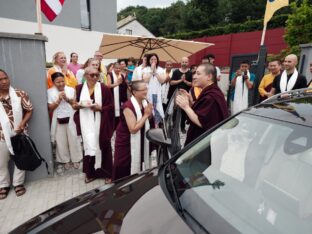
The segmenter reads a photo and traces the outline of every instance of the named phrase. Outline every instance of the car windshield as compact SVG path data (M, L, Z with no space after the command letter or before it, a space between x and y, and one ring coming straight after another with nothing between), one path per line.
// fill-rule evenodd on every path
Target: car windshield
M171 165L176 193L186 222L196 230L196 226L209 233L291 233L311 233L312 227L312 128L280 121L245 114L241 114L228 121L220 127L202 139L186 151Z

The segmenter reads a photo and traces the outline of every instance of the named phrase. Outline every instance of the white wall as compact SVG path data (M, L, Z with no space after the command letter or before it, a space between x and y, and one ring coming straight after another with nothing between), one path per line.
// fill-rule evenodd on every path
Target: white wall
M60 26L49 25L43 24L43 32L44 36L48 37L48 41L46 44L46 58L47 62L51 62L53 54L58 51L63 51L66 55L69 62L69 56L71 52L76 52L79 56L79 63L84 63L86 59L93 56L95 51L99 49L103 34L102 32L90 31L86 31L79 29L72 28ZM0 32L16 33L29 34L33 34L38 31L38 27L36 23L5 18L0 18ZM29 57L24 59L30 59Z
M132 30L132 35L141 36L152 37L154 38L155 36L150 32L141 24L136 20L134 20L128 24L118 29L118 34L129 34L127 33L126 33L126 29L128 29Z

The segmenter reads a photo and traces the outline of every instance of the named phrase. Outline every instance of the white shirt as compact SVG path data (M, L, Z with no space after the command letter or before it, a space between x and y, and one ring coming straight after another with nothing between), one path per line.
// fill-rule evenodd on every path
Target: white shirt
M56 114L56 117L59 118L65 118L70 117L71 113L72 106L69 103L64 100L62 100L58 106L54 111L54 114ZM48 89L47 93L48 97L48 102L49 104L53 104L58 98L58 93L60 93L56 90L52 90L52 89L56 89L56 87L51 87L53 88ZM71 94L66 96L69 98L72 99L74 98L75 91L74 89L70 87L67 87L65 88L69 90L67 92Z

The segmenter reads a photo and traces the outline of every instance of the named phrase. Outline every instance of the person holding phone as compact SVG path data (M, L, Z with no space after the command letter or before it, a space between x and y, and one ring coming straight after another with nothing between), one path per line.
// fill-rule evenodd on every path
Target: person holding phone
M255 75L249 71L250 65L249 61L245 61L241 62L240 67L236 72L232 74L231 79L231 88L232 88L230 97L232 102L231 103L231 109L232 115L233 115L247 108L248 108L250 102L249 97L249 93L253 88L253 83L255 79Z

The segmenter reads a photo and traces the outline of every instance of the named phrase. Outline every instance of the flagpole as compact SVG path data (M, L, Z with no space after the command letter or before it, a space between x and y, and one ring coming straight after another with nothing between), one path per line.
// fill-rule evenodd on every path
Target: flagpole
M42 29L42 25L41 10L41 0L36 0L36 12L37 16L38 30L38 34L43 34L42 31L43 33Z
M267 28L267 22L264 26L262 33L261 43L260 46L264 45L264 42Z

